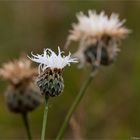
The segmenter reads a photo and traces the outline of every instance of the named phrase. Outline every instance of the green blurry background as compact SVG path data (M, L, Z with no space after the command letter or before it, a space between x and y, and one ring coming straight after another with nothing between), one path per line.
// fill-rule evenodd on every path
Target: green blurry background
M116 140L132 139L136 137L140 137L140 15L140 1L85 1L65 1L67 0L60 1L54 0L56 1L35 0L37 1L27 0L26 1L20 0L14 1L12 0L4 1L0 0L0 64L19 57L23 53L30 54L31 51L41 53L44 48L49 47L57 51L57 46L63 47L67 37L68 31L71 27L72 22L76 22L75 13L82 11L87 12L88 9L96 9L99 13L102 9L108 14L115 12L119 13L121 19L125 18L127 19L126 26L134 31L132 33L122 44L122 50L115 64L108 67L102 67L94 80L90 86L68 127L65 138L70 139L109 139ZM65 89L62 96L51 99L49 106L49 113L47 131L47 138L54 139L72 102L84 81L88 73L88 70L78 70L76 65L74 65L70 68L66 68L64 73ZM4 92L6 87L6 83L0 80L0 140L21 140L26 139L26 135L20 115L11 114L7 109L4 102ZM30 119L33 137L35 139L39 139L42 125L43 110L44 108L43 103L38 109L30 114ZM76 45L74 44L70 46L72 52L76 49Z

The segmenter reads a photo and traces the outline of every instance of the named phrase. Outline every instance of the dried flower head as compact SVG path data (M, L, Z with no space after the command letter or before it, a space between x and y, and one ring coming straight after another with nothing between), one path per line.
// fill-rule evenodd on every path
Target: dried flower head
M27 59L23 58L18 59L20 60L14 60L14 61L3 64L2 68L0 68L0 76L4 78L2 79L4 79L10 82L15 85L24 80L31 79L33 78L33 76L37 75L37 71L35 67L34 69L31 65L31 61Z
M1 69L0 67L0 75L3 79L8 81L9 83L8 87L5 94L5 99L8 107L10 111L17 113L25 113L33 110L41 103L39 91L35 86L32 81L33 81L33 77L37 74L37 69L32 67L31 65L31 61L27 60L29 59L21 58L21 59L13 61L14 62L9 62L5 64L4 63Z
M79 44L79 48L75 54L76 58L77 56L81 62L82 66L83 65L88 62L94 66L101 64L104 65L108 65L112 63L116 57L117 54L119 50L118 46L121 40L125 38L130 32L130 30L129 30L123 26L125 20L120 21L119 18L118 14L114 14L113 12L109 18L103 11L99 14L98 14L94 11L89 10L88 12L88 16L83 14L81 11L77 16L78 22L77 24L73 24L73 29L71 30L66 43L66 48L70 45L71 41L78 41L80 45Z
M29 59L38 63L39 63L39 75L37 80L37 84L39 87L43 95L44 94L50 96L56 96L61 95L59 94L63 91L64 85L63 78L62 76L63 68L68 65L69 67L70 63L76 63L78 59L72 58L70 52L68 56L64 56L63 53L65 52L61 52L59 46L58 49L58 55L50 49L45 49L43 53L44 54L39 55L39 54L36 55L32 54L33 57Z

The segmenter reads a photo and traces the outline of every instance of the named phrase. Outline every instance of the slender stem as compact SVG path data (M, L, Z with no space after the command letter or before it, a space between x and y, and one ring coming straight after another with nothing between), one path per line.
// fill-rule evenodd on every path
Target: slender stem
M25 127L27 133L28 139L28 140L32 140L30 128L29 126L28 115L27 113L22 113L22 116Z
M80 102L86 91L93 78L93 76L89 75L89 76L85 83L82 87L80 91L77 95L71 107L68 112L64 121L56 138L56 140L60 140L63 136L65 130L68 124L71 117L76 109L76 108Z
M45 96L45 102L46 102L44 111L43 122L42 127L41 140L45 140L45 134L47 122L48 110L48 101L49 97L47 96Z

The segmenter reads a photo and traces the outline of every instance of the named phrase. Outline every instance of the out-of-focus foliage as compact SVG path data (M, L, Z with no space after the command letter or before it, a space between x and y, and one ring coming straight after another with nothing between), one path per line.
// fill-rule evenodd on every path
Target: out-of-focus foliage
M90 87L80 105L75 116L76 120L76 126L71 122L65 136L67 138L72 138L81 133L81 137L88 139L98 138L121 139L128 139L132 137L140 137L140 61L140 20L139 16L140 8L140 1L77 1L38 1L10 1L0 2L0 64L19 57L23 53L30 54L31 51L37 52L41 52L46 46L57 50L57 46L63 47L70 28L72 23L76 21L75 13L82 11L87 12L88 9L94 9L99 12L103 10L108 14L115 12L119 13L121 19L126 18L126 26L134 31L122 44L122 50L115 64L106 68L102 67ZM65 89L62 95L56 98L52 98L50 102L47 132L47 138L54 139L57 133L65 115L67 112L72 102L84 81L88 72L87 68L80 70L73 65L71 69L66 69L64 73ZM4 99L4 91L7 84L0 80L0 139L26 139L26 134L20 116L10 113L5 106ZM30 114L30 119L33 137L34 139L39 139L41 130L43 113L43 105L37 110ZM73 53L76 48L77 44L72 44L70 49Z

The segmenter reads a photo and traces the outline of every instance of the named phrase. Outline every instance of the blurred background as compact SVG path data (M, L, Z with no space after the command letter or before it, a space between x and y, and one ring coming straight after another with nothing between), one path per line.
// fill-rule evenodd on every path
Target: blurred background
M102 67L92 83L73 117L65 134L65 139L108 139L117 140L132 139L136 137L140 137L140 20L139 16L140 8L140 1L126 1L128 0L120 1L85 1L77 0L73 1L63 0L48 1L38 0L34 1L30 0L25 1L21 0L11 0L7 1L0 1L0 65L7 61L19 58L22 53L26 53L30 55L31 50L35 53L41 53L44 48L49 47L56 51L58 45L63 48L68 34L68 30L71 29L71 23L77 21L75 14L80 11L84 11L86 13L88 9L93 9L99 12L103 10L109 15L113 12L119 13L121 19L127 19L126 26L134 31L132 33L122 44L122 50L119 55L117 61L112 65L108 67ZM73 65L70 69L66 68L64 73L65 87L63 94L56 98L52 98L49 105L49 111L47 131L47 138L51 139L55 138L59 129L68 110L81 86L86 78L88 71L86 68L82 70L77 69L77 65ZM1 80L0 85L0 140L22 140L26 139L26 134L20 115L16 115L9 112L5 105L4 98L4 92L7 84ZM35 111L30 114L31 130L34 139L39 139L41 131L44 106L43 104ZM70 48L73 53L77 46L73 43Z

